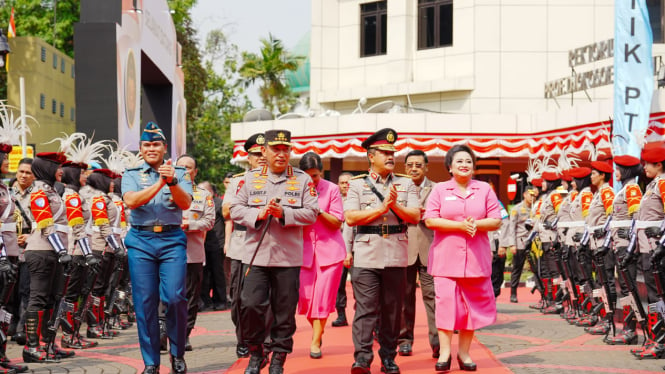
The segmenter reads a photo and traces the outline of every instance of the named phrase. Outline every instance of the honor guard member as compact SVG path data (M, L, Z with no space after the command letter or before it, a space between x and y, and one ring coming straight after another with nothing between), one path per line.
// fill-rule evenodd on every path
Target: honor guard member
M96 276L92 284L93 288L92 293L94 300L92 307L92 313L88 313L88 328L86 334L88 338L96 338L108 339L118 335L117 331L104 328L105 310L107 299L106 295L113 272L116 255L124 255L125 250L122 246L122 242L120 236L114 233L111 222L118 220L118 215L114 205L108 194L111 184L113 173L107 169L96 169L89 175L86 189L82 189L81 193L85 201L85 209L91 212L91 218L88 224L88 230L91 236L92 255L96 258L99 263Z
M188 316L187 323L187 334L185 346L185 351L191 351L192 347L189 338L194 327L199 309L199 303L203 273L203 264L206 260L204 244L206 233L212 229L215 223L215 207L212 196L207 190L196 187L195 178L198 172L197 164L193 157L188 155L183 155L178 158L177 165L185 168L191 179L193 193L191 206L183 212L182 228L185 232L187 237L187 281L186 279Z
M589 207L589 213L586 220L590 237L589 244L590 249L596 269L597 286L603 289L602 278L598 275L600 270L599 266L603 266L605 279L609 286L610 293L604 301L608 303L612 311L606 310L607 315L602 321L595 326L584 329L594 335L604 335L608 333L610 329L610 322L606 319L613 316L613 311L616 300L616 290L614 274L614 253L607 248L603 249L603 244L607 233L604 229L606 222L612 213L613 205L613 201L615 196L614 191L609 183L611 181L613 170L611 160L607 161L595 161L591 162L592 173L591 174L591 184L597 188ZM603 255L600 251L607 250Z
M518 303L517 292L528 251L531 249L526 247L526 241L531 231L526 227L527 221L532 220L532 216L533 212L532 208L535 197L535 189L531 186L527 186L523 192L523 200L512 208L510 214L508 229L509 234L507 236L508 240L507 245L508 249L512 254L512 266L510 282L511 294L510 303Z
M17 209L13 198L9 188L4 183L0 183L0 229L1 233L0 238L0 274L2 295L6 295L17 294L13 291L18 279L18 264L19 249L17 238L17 214L20 214ZM6 354L7 339L0 344L0 365L4 370L0 369L0 372L10 372L21 373L28 370L28 366L12 364ZM3 136L0 139L0 162L6 159L12 148L11 141ZM18 319L18 298L14 298L13 305L6 306L6 309L10 309L16 314L12 319L14 324ZM7 336L9 324L3 322L2 327L2 332ZM7 163L2 163L2 174L6 174L9 170L5 170ZM0 300L0 302L5 302L8 300Z
M18 293L19 301L17 317L18 321L15 334L11 337L18 345L25 345L26 341L25 326L25 314L29 300L29 274L27 265L25 261L24 251L27 244L27 239L32 231L32 225L33 219L30 210L30 196L35 178L31 168L33 160L32 158L25 158L20 160L16 174L16 181L12 187L12 195L16 202L17 211L21 214L17 216L17 243L20 249L19 256Z
M226 257L230 259L230 280L231 314L232 320L236 328L236 335L237 339L236 352L238 358L248 357L249 353L248 349L241 335L240 325L238 320L239 316L239 286L241 278L243 253L245 252L245 235L248 228L230 219L230 208L232 200L244 183L245 172L233 176L225 192L222 207L222 211L225 221L225 241L224 250ZM251 136L245 141L244 148L248 155L248 161L250 170L265 166L266 160L260 149L265 145L265 137L263 133L256 133Z
M66 217L71 230L69 237L69 252L73 257L72 266L70 272L71 276L65 297L67 301L73 304L75 311L78 307L78 300L87 278L87 266L95 266L99 261L93 256L89 238L85 228L90 219L90 211L83 209L83 200L79 193L84 174L88 164L69 161L63 164L63 175L61 180L65 187L65 191L62 196L66 209ZM89 341L79 336L72 336L63 334L61 341L62 347L80 349L94 347L98 343ZM71 324L74 311L68 311L67 317Z
M408 224L408 265L406 271L406 287L403 307L401 313L401 327L398 339L399 348L398 352L400 356L410 356L412 352L412 347L414 340L414 329L416 308L416 290L417 276L420 280L420 287L427 317L429 343L434 357L438 358L440 347L435 319L435 304L434 281L431 275L427 271L429 251L434 234L432 230L426 227L422 220L415 224ZM434 183L425 176L428 171L428 157L422 150L413 150L405 156L405 171L416 187L420 212L424 213L428 198Z
M542 173L542 184L543 196L539 212L540 212L538 227L539 237L542 244L542 252L541 277L550 300L554 301L558 288L558 284L553 283L560 276L556 264L558 253L558 248L553 247L557 240L557 232L552 226L555 220L563 198L557 189L561 184L561 177L560 173L552 171L546 171ZM561 309L559 305L553 303L542 311L547 314L555 314L560 313Z
M250 359L245 374L257 374L265 363L263 344L266 338L267 316L272 313L273 318L269 331L272 355L269 374L282 374L287 352L292 352L293 338L296 328L295 316L299 293L299 275L303 260L303 226L315 223L319 209L315 186L308 174L289 165L291 147L290 132L283 130L270 130L265 132L265 145L260 148L267 162L263 167L249 170L242 180L239 190L231 202L231 219L247 228L243 258L243 280L240 292L241 312L240 322L242 330L241 334L250 352Z
M577 167L570 170L570 174L573 178L573 183L577 192L572 200L570 210L570 222L567 224L569 229L566 238L566 244L574 248L574 252L569 257L572 262L573 277L578 285L582 285L586 278L585 274L590 274L590 259L586 250L581 244L585 229L585 219L589 214L589 209L593 196L591 189L591 169L588 167ZM569 323L581 324L588 318L581 318L578 320L569 319ZM590 296L592 295L584 295L583 299ZM583 265L586 269L582 271Z
M371 372L370 368L373 358L373 332L376 325L379 329L378 337L382 372L399 374L400 370L394 361L399 333L402 306L406 282L406 269L408 262L407 224L418 224L420 216L417 188L407 176L393 174L395 163L394 153L397 134L393 129L385 128L374 133L363 142L370 164L369 173L354 177L351 181L347 198L344 205L346 223L356 229L352 275L352 284L356 301L356 309L352 327L355 360L351 369L351 374L365 374Z
M615 174L616 178L621 184L622 188L615 196L613 204L611 228L616 264L620 271L628 248L633 217L639 209L642 193L637 181L642 172L642 167L639 158L628 155L622 155L614 157L614 162L616 166ZM624 298L629 295L631 285L627 284L622 276L619 276L618 282L620 287L621 297L620 301L623 311L624 328L614 336L608 336L604 341L609 344L635 344L637 340L636 328L637 320L635 316L638 312L632 310L629 302L624 302ZM627 277L632 284L636 284L637 264L634 260L626 264L625 270Z
M665 204L665 143L659 142L646 144L642 151L641 158L645 162L644 169L647 178L652 178L651 182L646 186L639 209L636 213L636 225L639 247L638 270L642 271L647 292L648 313L647 322L647 336L648 340L642 348L637 350L630 350L639 358L654 358L662 356L665 347L661 344L656 344L652 328L661 318L660 314L654 304L659 300L651 259L651 253L656 250L660 236L660 227L665 216L664 208Z
M185 168L174 167L171 160L165 161L166 139L161 129L153 122L148 122L141 136L140 151L145 163L139 167L127 169L122 179L123 200L132 211L130 218L131 227L125 239L138 329L138 336L145 367L143 374L158 374L160 362L160 336L158 318L158 307L160 299L166 304L167 332L170 342L171 365L174 373L186 373L187 369L184 359L187 324L186 273L186 251L187 239L182 227L182 211L188 209L192 200L192 184Z
M26 330L27 340L23 352L23 362L59 362L60 358L73 355L72 351L45 352L40 345L40 326L47 324L49 320L48 309L56 294L61 291L62 285L57 279L62 279L63 265L68 265L71 260L71 256L67 252L69 226L65 213L66 209L63 200L53 187L56 182L56 174L67 158L61 153L39 153L31 166L36 179L30 197L30 209L35 222L33 226L33 232L28 239L25 254L30 276L30 291L29 302L26 313Z

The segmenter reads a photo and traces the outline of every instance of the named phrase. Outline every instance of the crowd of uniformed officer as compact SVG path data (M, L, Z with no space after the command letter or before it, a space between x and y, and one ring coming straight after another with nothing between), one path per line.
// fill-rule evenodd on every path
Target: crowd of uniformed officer
M61 141L61 152L40 153L33 159L22 160L10 187L0 183L0 329L24 346L23 362L56 362L75 354L56 345L55 335L62 329L61 346L74 350L97 346L97 339L111 339L135 320L124 237L130 227L160 239L179 229L186 235L186 263L180 264L186 276L171 297L186 295L186 304L165 302L162 329L170 341L173 372L185 373L184 350L191 350L188 337L195 324L205 259L205 234L216 223L213 195L191 183L196 175L196 160L184 154L174 168L165 162L151 177L148 167L132 165L121 149L112 151L122 162L108 160L108 168L89 170L88 163L100 163L102 143L94 143L82 133ZM644 344L630 351L639 358L661 358L665 353L665 330L659 310L664 310L661 271L665 250L665 144L646 144L640 158L625 156L585 163L563 170L546 159L539 174L530 176L518 202L504 218L500 231L493 234L497 274L502 274L506 253L513 254L509 301L514 302L527 259L543 299L532 308L559 315L590 333L604 335L607 344L637 344L639 327L644 331ZM230 297L236 332L238 357L250 357L246 373L258 373L270 362L270 374L282 373L286 355L292 351L299 269L302 261L302 227L314 223L317 214L316 191L308 175L290 166L291 140L287 130L272 130L251 136L245 143L250 170L232 177L219 212L226 221L224 252L231 262ZM433 184L426 176L428 161L426 153L414 150L404 158L406 175L395 173L395 130L382 128L363 142L370 164L368 173L350 178L344 198L345 218L344 235L356 306L352 324L354 351L352 374L370 373L373 340L378 339L382 373L400 373L394 357L412 355L416 279L420 280L428 321L434 321L433 295L426 267L432 233L418 220ZM137 186L131 191L149 191L141 204L161 204L165 210L178 209L173 222L161 222L159 217L139 214L132 223L121 191L122 169L130 167ZM159 373L159 363L151 347L160 340L146 315L143 303L138 316L146 373ZM25 372L28 366L12 364L4 354L7 341L0 341L0 365L6 373ZM148 124L143 142L167 142L157 126ZM182 183L190 196L188 204L174 204L173 188ZM16 140L0 135L0 157L6 157ZM436 358L439 350L436 329L430 322L429 343ZM347 317L338 303L339 318L332 326L345 326ZM640 294L636 274L641 273L648 293ZM82 321L88 326L84 337L80 332ZM494 285L498 296L501 276ZM623 329L617 330L615 321L622 321Z
M523 189L523 199L511 209L508 239L501 244L503 250L509 249L513 253L510 302L518 303L517 290L525 258L529 260L534 275L533 279L542 296L539 303L530 307L548 314L558 314L571 324L583 327L589 334L604 335L603 341L612 345L630 345L639 343L638 325L642 332L643 344L630 350L639 359L661 358L665 353L663 342L665 331L662 326L663 295L662 280L665 237L665 142L654 142L645 145L640 158L627 155L619 155L609 159L584 162L577 160L575 167L557 168L556 163L549 160L540 161L541 173L533 172L528 176L530 184ZM638 274L642 275L645 287L638 287Z

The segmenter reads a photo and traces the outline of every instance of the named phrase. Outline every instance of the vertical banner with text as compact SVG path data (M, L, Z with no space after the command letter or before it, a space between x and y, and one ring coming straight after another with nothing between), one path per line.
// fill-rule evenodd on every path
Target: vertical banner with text
M652 43L652 33L650 25L648 12L645 0L615 0L614 84L614 107L613 138L612 142L614 155L631 155L640 158L640 147L638 143L644 136L648 126L654 84L653 78Z

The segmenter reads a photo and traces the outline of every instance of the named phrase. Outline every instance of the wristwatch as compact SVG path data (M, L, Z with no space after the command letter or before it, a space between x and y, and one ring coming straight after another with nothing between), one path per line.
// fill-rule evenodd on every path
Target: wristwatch
M178 184L178 181L177 177L174 176L172 179L172 180L169 184L169 182L165 183L170 187L174 186Z

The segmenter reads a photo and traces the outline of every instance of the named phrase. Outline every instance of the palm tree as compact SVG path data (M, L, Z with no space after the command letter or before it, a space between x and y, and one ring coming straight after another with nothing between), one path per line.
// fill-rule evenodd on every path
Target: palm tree
M285 84L285 71L296 71L305 57L301 56L292 56L284 47L282 41L269 34L269 39L261 39L262 46L260 55L247 52L243 52L243 65L240 67L239 72L246 87L255 83L258 79L262 82L259 88L259 93L264 107L273 112L278 109L281 112L286 112L296 102L296 97L291 91L289 86Z

